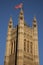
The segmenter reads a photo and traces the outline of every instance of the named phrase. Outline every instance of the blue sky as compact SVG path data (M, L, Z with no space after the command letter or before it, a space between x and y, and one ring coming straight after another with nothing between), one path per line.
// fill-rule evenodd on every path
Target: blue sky
M4 58L6 45L6 39L7 31L8 23L11 15L12 17L14 26L16 26L18 22L18 18L20 10L21 9L15 9L14 6L22 2L23 4L24 16L25 20L28 25L32 26L33 17L36 16L38 25L38 35L39 39L38 37L39 43L39 53L40 65L43 65L43 0L0 0L0 65L4 65Z

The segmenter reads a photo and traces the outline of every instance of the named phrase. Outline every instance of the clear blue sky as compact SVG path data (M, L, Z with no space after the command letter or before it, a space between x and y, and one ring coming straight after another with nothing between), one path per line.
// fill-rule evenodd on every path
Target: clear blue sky
M39 55L40 61L40 65L43 65L43 0L0 0L0 65L4 65L4 57L5 53L6 41L7 30L8 24L10 17L11 15L13 20L14 25L17 25L18 21L18 17L20 10L20 9L15 10L17 9L14 9L14 7L15 5L20 3L23 2L23 3L24 17L27 24L31 26L32 25L33 17L36 16L38 25L38 35L39 39L38 37L39 43Z

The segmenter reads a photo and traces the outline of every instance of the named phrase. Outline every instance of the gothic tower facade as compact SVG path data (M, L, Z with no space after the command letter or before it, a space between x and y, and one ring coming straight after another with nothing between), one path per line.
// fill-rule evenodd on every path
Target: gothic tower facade
M36 17L34 17L33 22L33 23L32 27L29 26L25 23L23 10L21 9L18 20L18 25L14 28L13 29L13 24L12 17L10 17L9 24L8 25L8 29L6 43L6 49L5 54L4 65L39 65L39 59L38 46L38 35L37 22Z

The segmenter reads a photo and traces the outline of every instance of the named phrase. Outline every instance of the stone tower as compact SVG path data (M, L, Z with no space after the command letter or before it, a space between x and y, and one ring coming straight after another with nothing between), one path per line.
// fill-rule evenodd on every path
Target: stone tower
M12 17L10 17L9 24L8 25L8 29L6 43L6 50L5 54L4 65L39 65L39 60L38 47L38 35L37 22L36 17L34 17L33 22L33 23L32 27L29 26L25 23L24 18L24 14L22 9L21 9L18 19L18 24L14 29L13 26Z

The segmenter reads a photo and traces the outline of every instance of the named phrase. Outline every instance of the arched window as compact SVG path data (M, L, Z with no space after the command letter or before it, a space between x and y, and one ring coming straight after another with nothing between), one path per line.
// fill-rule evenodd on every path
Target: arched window
M32 53L32 42L30 42L30 53Z
M20 14L23 15L22 11Z
M23 16L20 16L20 20L23 20Z
M29 52L29 41L27 41L27 52Z
M36 24L34 24L34 27L36 27Z
M24 51L26 51L26 39L24 39Z
M9 28L11 28L11 25L9 25Z

